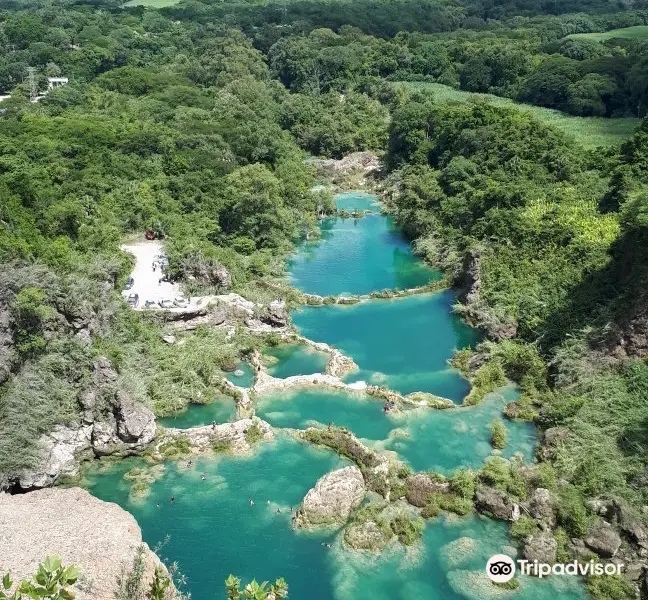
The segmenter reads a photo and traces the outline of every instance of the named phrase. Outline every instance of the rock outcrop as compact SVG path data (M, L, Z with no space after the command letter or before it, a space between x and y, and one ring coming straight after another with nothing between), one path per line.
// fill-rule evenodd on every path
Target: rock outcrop
M347 521L351 513L360 503L365 496L366 488L363 476L359 468L355 466L349 466L328 473L318 480L315 486L308 492L293 518L293 522L296 527L312 527L343 524Z
M165 446L176 443L186 444L187 450L191 453L212 452L216 446L226 447L234 454L241 455L248 454L255 443L262 441L271 441L274 437L273 430L267 422L255 417L243 419L230 423L197 427L186 429L178 429L170 428L165 430L163 435L156 441L156 449L163 454Z
M554 564L556 559L557 543L550 531L543 531L528 537L525 541L523 552L525 558L530 561L536 560L541 563Z
M366 174L380 169L380 162L378 157L374 153L361 151L352 153L340 159L310 159L309 162L314 165L319 173L328 176L334 176L345 175L355 173L362 173Z
M266 309L265 313L260 320L274 327L285 327L289 324L290 318L285 301L278 299L271 302Z
M541 523L546 527L550 529L555 525L556 520L555 513L554 500L550 491L544 488L538 488L534 490L533 495L528 505L528 511L530 515Z
M584 541L586 546L600 556L604 558L610 558L615 556L621 545L621 538L615 529L608 522L602 521L591 528Z
M142 548L144 572L143 580L146 589L156 566L166 570L155 554L142 541L141 531L134 517L115 504L101 501L80 488L52 488L19 495L0 494L0 573L9 572L15 583L34 574L42 560L49 555L60 555L65 565L77 565L82 576L74 587L77 600L96 600L102 598L116 598L119 590L119 580L131 572L138 549Z
M448 492L450 485L448 481L439 481L429 474L425 473L414 473L408 477L405 484L406 490L406 498L408 502L414 506L421 508L425 506L428 502L428 498L430 494L438 492Z
M93 366L92 381L80 395L79 400L83 410L82 422L56 426L51 432L42 436L39 442L42 449L40 462L35 466L17 475L17 486L22 490L36 489L54 485L62 476L73 477L78 476L78 462L84 453L91 457L115 454L128 455L136 452L151 442L155 437L157 429L154 414L150 409L135 403L121 392L118 385L118 375L107 357L98 357Z
M497 519L511 520L514 514L516 505L511 500L506 493L500 491L490 487L481 485L477 489L475 495L475 506L478 511Z

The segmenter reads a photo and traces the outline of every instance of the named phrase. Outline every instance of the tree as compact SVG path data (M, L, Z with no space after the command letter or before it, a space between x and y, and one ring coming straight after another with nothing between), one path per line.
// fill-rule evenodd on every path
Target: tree
M491 436L491 442L492 446L496 449L502 449L506 446L508 437L507 431L505 425L500 419L496 419L491 422L490 426Z

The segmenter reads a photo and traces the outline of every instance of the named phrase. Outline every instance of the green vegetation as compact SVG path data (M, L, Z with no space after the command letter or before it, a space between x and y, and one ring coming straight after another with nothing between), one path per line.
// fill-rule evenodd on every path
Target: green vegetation
M75 566L63 567L60 556L49 556L40 564L36 573L32 578L24 580L18 583L14 592L10 593L13 583L8 573L3 576L0 591L0 599L7 600L24 600L38 598L50 600L73 600L75 594L69 590L69 586L73 585L79 577L79 571Z
M503 422L499 419L496 419L491 422L490 427L490 437L491 445L496 449L502 449L506 446L508 439L508 435L507 430Z
M401 543L406 546L410 546L419 541L422 535L425 525L423 520L419 518L409 518L404 515L398 515L390 522L390 526L393 532Z
M510 535L515 538L522 540L537 533L539 529L536 521L532 518L526 515L521 515L518 520L512 523L510 529Z
M179 459L187 456L190 452L191 443L188 437L184 435L178 435L161 444L158 449L160 453L163 456L168 459Z
M231 574L225 582L228 600L240 600L244 599L255 600L268 600L272 598L277 600L288 597L288 586L282 577L277 579L274 583L270 584L266 581L259 583L254 579L241 590L241 580Z
M464 103L485 103L491 105L511 108L529 114L539 121L556 128L575 140L583 147L588 148L619 146L628 139L640 122L639 118L627 117L606 118L600 117L581 117L569 115L552 109L515 102L514 100L489 94L468 92L460 90L438 83L410 82L401 82L397 84L410 92L418 92L431 101L440 104L451 102Z
M628 39L633 40L635 39L644 40L648 39L648 26L642 25L637 26L628 27L601 32L584 33L570 34L566 39L580 39L591 40L597 42L602 42L614 39Z
M121 6L125 7L138 6L142 6L154 8L161 8L177 4L180 0L130 0Z
M588 576L586 586L588 592L594 600L626 600L635 596L635 591L632 585L622 577L616 576Z
M263 440L263 432L257 422L253 422L245 431L245 439L248 444L251 445L257 444Z

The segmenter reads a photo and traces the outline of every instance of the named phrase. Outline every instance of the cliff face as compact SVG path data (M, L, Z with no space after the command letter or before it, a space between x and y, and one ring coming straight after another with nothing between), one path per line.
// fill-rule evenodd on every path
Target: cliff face
M20 495L0 494L0 573L10 572L14 583L31 576L45 557L54 554L60 555L65 565L76 565L82 574L75 587L77 600L114 599L119 588L119 579L130 574L138 548L143 544L141 531L133 516L115 504L101 501L80 488L51 488ZM149 582L156 566L162 564L154 553L144 543L145 586Z

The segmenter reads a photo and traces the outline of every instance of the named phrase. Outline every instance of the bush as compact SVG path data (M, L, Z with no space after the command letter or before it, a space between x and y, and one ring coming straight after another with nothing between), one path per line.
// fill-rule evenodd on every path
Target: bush
M501 420L497 419L491 422L490 427L490 431L491 433L490 438L491 444L494 448L498 449L502 449L506 446L508 439L508 433L506 428L504 424Z
M469 393L463 400L463 405L474 405L478 403L488 394L492 392L506 383L506 376L502 365L499 359L493 359L488 362L478 369L471 379L471 389Z
M469 500L472 500L474 496L476 484L476 477L474 471L467 469L458 469L449 480L450 484L450 489L456 494L462 498Z
M391 521L390 526L393 532L401 543L406 546L414 545L422 536L425 525L423 520L419 518L413 518L403 515L398 515Z
M512 523L510 529L510 535L515 538L523 540L523 539L538 532L538 523L532 518L525 515L521 515L518 520Z
M591 597L595 600L629 600L635 597L634 588L623 578L616 575L603 575L601 576L589 576L586 581L586 588Z
M592 520L588 515L584 503L584 499L580 491L572 485L568 485L560 488L558 493L559 499L557 510L557 521L565 530L570 535L574 537L583 537L587 532L591 524Z
M257 444L263 440L263 432L257 423L253 423L245 432L245 439L248 444L251 445Z

